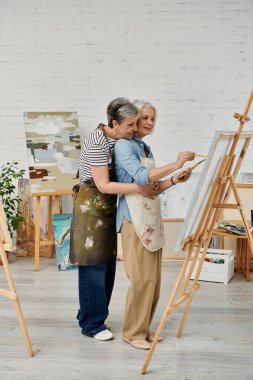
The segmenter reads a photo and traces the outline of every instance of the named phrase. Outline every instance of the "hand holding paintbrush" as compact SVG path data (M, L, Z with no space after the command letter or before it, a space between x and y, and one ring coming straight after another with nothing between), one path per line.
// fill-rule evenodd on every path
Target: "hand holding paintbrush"
M172 184L174 185L175 184L182 183L186 181L190 178L191 174L191 169L189 168L185 169L184 169L174 174L173 175L170 179Z
M187 161L193 161L195 158L195 153L191 151L181 151L183 152L179 152L178 155L177 159L175 163L176 165L176 169L178 169L182 168Z
M179 180L182 179L184 180L182 181L178 181L180 182L184 182L183 181L186 180L190 177L190 175L194 168L195 168L199 165L205 161L205 159L204 159L200 161L195 164L191 167L187 169L186 169L180 173L179 172L179 176L177 177ZM184 177L187 177L185 180Z
M170 179L172 185L183 182L187 181L190 177L193 169L197 167L200 164L206 160L204 159L193 165L193 166L176 173ZM207 156L202 154L198 154L189 151L179 152L176 163L178 167L178 169L182 167L186 161L190 161L194 160L196 156L201 157L205 157Z

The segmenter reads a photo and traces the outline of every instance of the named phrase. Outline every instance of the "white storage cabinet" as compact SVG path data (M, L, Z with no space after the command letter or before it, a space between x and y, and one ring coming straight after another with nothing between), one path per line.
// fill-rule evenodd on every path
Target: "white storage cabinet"
M206 258L215 259L223 259L225 263L215 263L204 261L199 280L205 281L218 282L222 283L227 284L234 275L234 258L233 251L231 250L207 249ZM198 261L197 261L191 277L194 280L198 264ZM186 270L186 275L189 269L190 263L189 263ZM201 252L198 257L201 258Z

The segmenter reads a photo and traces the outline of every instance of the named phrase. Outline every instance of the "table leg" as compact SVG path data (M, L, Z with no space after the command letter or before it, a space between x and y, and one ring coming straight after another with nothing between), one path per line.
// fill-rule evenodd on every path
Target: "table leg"
M55 213L58 214L61 212L60 202L60 198L57 194L57 196L55 196Z
M245 274L245 270L246 256L246 243L245 245L246 241L244 239L240 239L242 240L241 245L241 264L242 272L246 278Z
M38 196L36 198L36 206L35 225L35 258L34 267L35 271L38 271L39 269L39 264L40 246L40 216L41 202L41 198L42 197Z
M246 259L246 266L245 264L246 268L245 268L246 270L246 281L250 281L250 251L251 253L249 242L248 244L248 240L246 240L246 256L245 261Z
M52 240L53 233L52 232L52 214L53 198L50 194L48 202L48 240ZM52 258L52 245L49 244L47 248L47 256L48 258Z
M240 272L241 270L241 258L242 248L242 244L241 239L235 239L237 240L236 245L236 272Z

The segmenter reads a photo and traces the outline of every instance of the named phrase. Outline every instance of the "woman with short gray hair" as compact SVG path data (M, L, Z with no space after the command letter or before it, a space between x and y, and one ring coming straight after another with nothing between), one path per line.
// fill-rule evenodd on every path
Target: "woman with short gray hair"
M152 198L156 192L153 186L142 186L134 184L122 184L116 182L113 155L113 151L116 140L120 138L127 139L132 139L138 117L138 110L127 98L117 98L110 102L107 109L108 125L101 124L86 138L82 146L79 164L80 185L76 187L77 193L74 205L71 235L70 261L78 267L79 301L80 305L77 316L83 334L103 341L112 339L113 335L105 325L105 321L108 316L108 308L113 288L115 275L117 241L116 232L116 209L117 194L140 193Z

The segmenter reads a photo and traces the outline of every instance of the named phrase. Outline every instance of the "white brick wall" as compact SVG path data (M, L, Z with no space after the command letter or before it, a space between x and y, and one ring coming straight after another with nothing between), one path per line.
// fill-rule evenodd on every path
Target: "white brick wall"
M232 118L234 111L241 112L253 83L253 48L253 0L126 0L0 0L1 19L0 24L0 164L13 159L19 161L22 168L27 166L23 122L23 111L78 111L82 139L101 121L105 121L105 109L111 99L118 96L147 99L157 105L159 116L156 130L150 141L159 165L174 159L179 150L190 149L205 153L208 148L211 137L216 129L229 129L238 126ZM253 171L253 145L248 155L246 166ZM251 121L246 129L253 126Z

